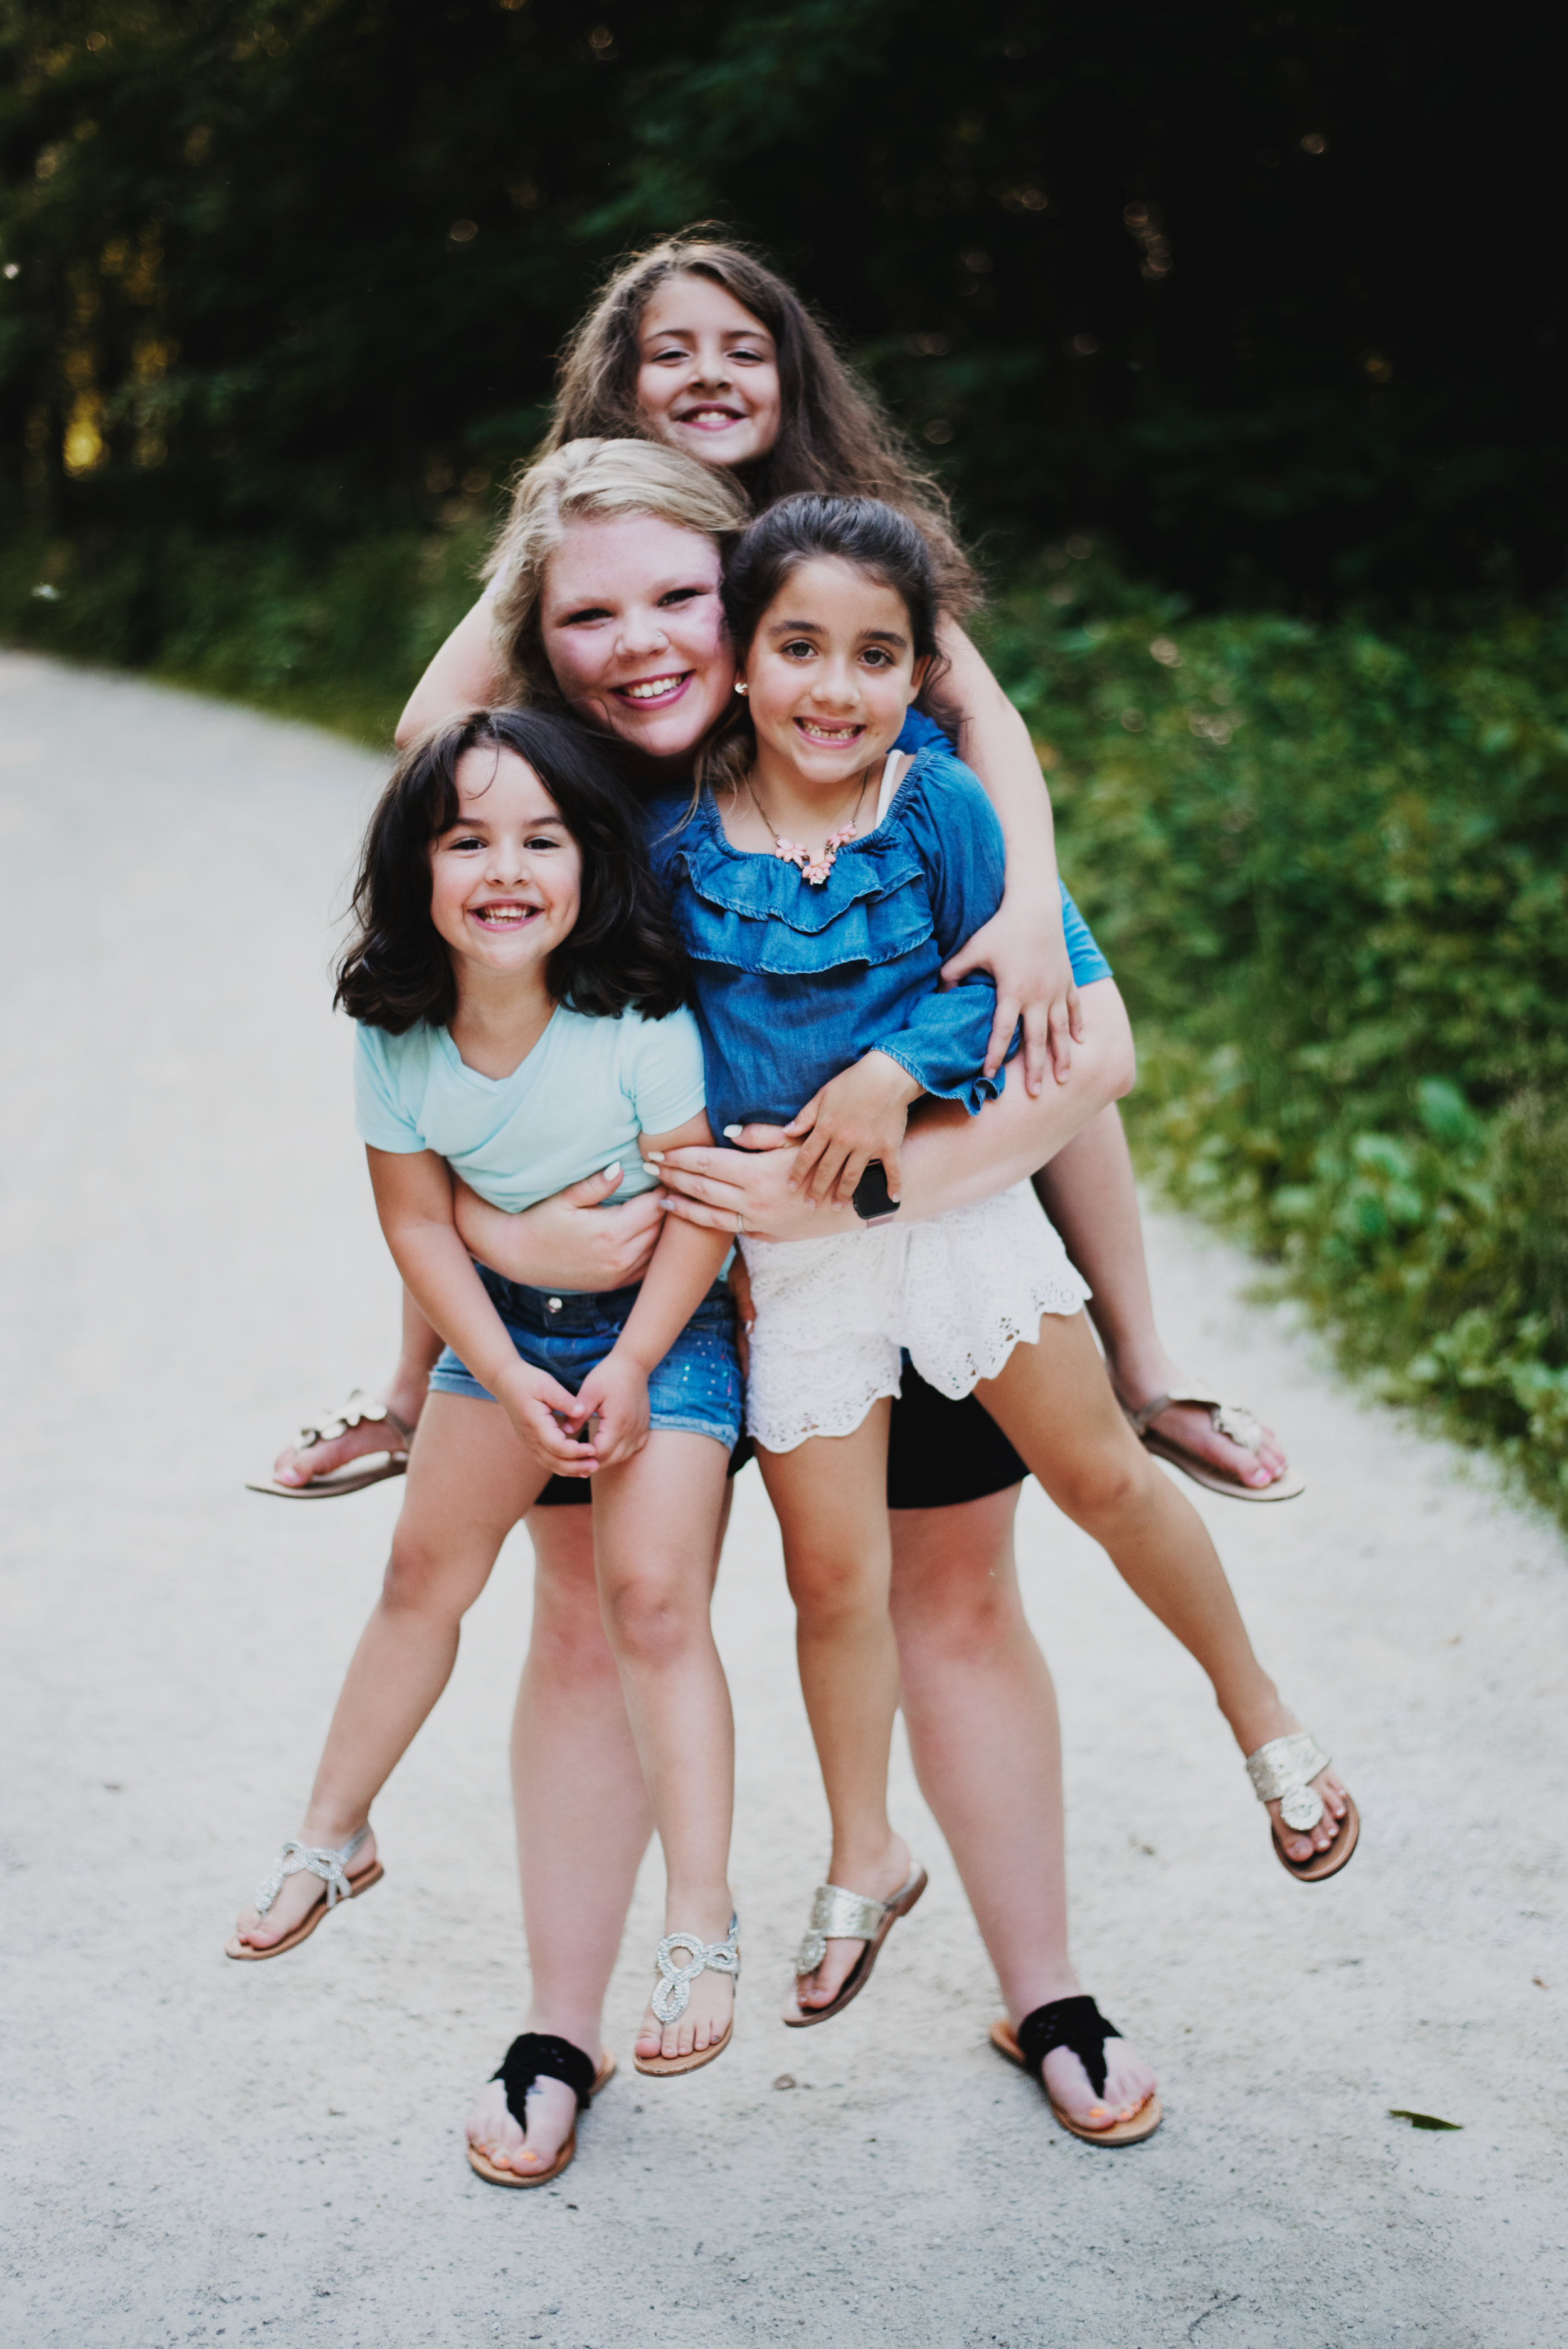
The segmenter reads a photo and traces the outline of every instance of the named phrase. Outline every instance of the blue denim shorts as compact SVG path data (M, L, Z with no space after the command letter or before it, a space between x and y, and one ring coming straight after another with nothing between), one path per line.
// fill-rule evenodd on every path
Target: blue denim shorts
M727 1286L716 1281L649 1380L651 1428L709 1435L730 1452L738 1441L743 1413L743 1390L735 1335L735 1305ZM521 1357L574 1393L617 1341L639 1294L637 1286L600 1293L549 1292L513 1282L480 1265L480 1277ZM430 1391L494 1401L449 1347L443 1350L429 1379Z

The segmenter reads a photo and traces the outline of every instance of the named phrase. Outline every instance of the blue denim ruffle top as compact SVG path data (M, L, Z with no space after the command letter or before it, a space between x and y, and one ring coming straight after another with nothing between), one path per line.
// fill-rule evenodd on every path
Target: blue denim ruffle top
M707 1084L707 1116L717 1136L729 1123L787 1123L820 1086L874 1048L900 1062L927 1092L978 1111L1001 1087L980 1074L996 1005L994 983L981 971L942 992L940 968L998 909L1004 887L1003 831L980 783L934 728L903 778L881 824L841 847L825 881L816 887L774 854L737 850L726 837L710 792L687 821L685 794L657 798L647 806L649 849L695 968Z

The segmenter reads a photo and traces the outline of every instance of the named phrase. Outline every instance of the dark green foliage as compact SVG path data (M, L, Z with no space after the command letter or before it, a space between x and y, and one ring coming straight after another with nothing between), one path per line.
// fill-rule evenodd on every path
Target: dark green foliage
M1129 1111L1145 1159L1181 1200L1237 1227L1338 1332L1346 1354L1401 1399L1435 1398L1460 1433L1498 1446L1568 1516L1568 607L1501 611L1430 636L1256 617L1198 618L1173 599L1140 598L1057 551L1061 572L1006 597L990 625L991 657L1053 759L1063 869L1116 966L1139 1032L1142 1073Z
M1551 12L1493 12L1480 57L1411 0L1310 0L1291 9L1006 0L0 0L0 261L17 274L0 280L0 502L98 557L129 533L281 534L314 552L348 536L420 526L452 494L480 495L534 439L558 342L614 253L704 215L760 238L835 320L1007 563L1057 527L1109 530L1135 565L1203 597L1307 605L1560 577L1568 505L1561 409L1562 280L1534 249L1554 214L1563 20Z

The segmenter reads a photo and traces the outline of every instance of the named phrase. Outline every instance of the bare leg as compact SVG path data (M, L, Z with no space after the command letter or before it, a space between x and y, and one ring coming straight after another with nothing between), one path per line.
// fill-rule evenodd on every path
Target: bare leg
M888 1610L891 1545L885 1498L889 1402L883 1398L851 1435L812 1439L788 1454L758 1453L762 1474L781 1526L788 1578L798 1617L798 1655L802 1691L822 1773L833 1827L828 1881L875 1899L886 1899L906 1881L911 1868L907 1845L892 1831L886 1806L889 1753L898 1699L898 1658ZM802 2009L829 2003L859 1958L864 1942L834 1938L814 1975L799 1980L792 1995Z
M653 1820L615 1662L603 1631L595 1568L592 1506L536 1507L527 1520L535 1555L534 1631L520 1684L511 1746L524 1923L533 1988L524 2030L562 2035L598 2061L602 2052L602 2010ZM549 2167L575 2121L575 2100L560 2083L542 2079L529 2095L527 2137L510 2113L500 2084L486 2084L468 2118L468 2137L500 2166L526 2171ZM729 1498L727 1488L708 1578L710 1595Z
M407 1427L416 1426L423 1410L430 1371L440 1353L443 1342L405 1288L402 1297L402 1337L398 1363L379 1397ZM387 1448L385 1424L363 1422L338 1438L301 1450L286 1446L274 1464L273 1475L281 1483L304 1485L337 1469L352 1460Z
M339 1847L366 1822L371 1804L442 1693L456 1660L462 1616L485 1587L502 1542L542 1483L504 1413L495 1403L443 1394L433 1398L413 1454L381 1598L359 1640L344 1682L299 1836L304 1844ZM287 1878L263 1920L249 1907L240 1914L238 1937L253 1947L268 1947L298 1922L323 1892L318 1879L301 1872ZM374 1857L374 1839L362 1849L361 1866Z
M692 1433L655 1430L638 1455L597 1475L593 1508L599 1588L606 1634L617 1665L666 1866L665 1933L692 1932L709 1943L727 1940L734 1909L727 1868L733 1818L734 1733L728 1690L710 1624L712 1545L724 1496L726 1452L714 1439ZM733 2013L733 1977L710 1969L691 1982L686 2011L661 2027L650 2008L638 2038L639 2053L673 2058L704 2051L726 2035Z
M948 1842L1015 2025L1037 2006L1080 1991L1068 1954L1059 1732L1052 1679L1024 1615L1012 1547L1017 1487L949 1508L892 1512L892 1616L898 1640L906 1727L921 1787ZM1140 2106L1155 2087L1154 2075L1129 2042L1108 2042L1106 2095L1098 2099L1077 2056L1062 2048L1046 2058L1046 2077L1058 2103L1090 2127L1109 2124Z
M1156 1330L1133 1170L1119 1111L1113 1102L1088 1123L1034 1178L1036 1190L1076 1264L1095 1292L1088 1309L1104 1346L1120 1401L1136 1410L1181 1381L1182 1374L1166 1351ZM1288 1464L1271 1431L1255 1456L1213 1429L1207 1412L1174 1404L1152 1423L1160 1432L1188 1446L1225 1474L1257 1488L1277 1481Z
M513 1719L511 1753L522 1904L532 1983L524 2031L562 2036L598 2063L602 2056L602 2009L653 1821L616 1666L603 1633L594 1562L593 1506L535 1508L527 1521L535 1557L533 1621ZM575 2096L562 2083L542 2078L528 2096L526 2134L510 2112L500 2083L486 2084L469 2116L466 2135L497 2164L526 2174L550 2166L576 2120Z
M1062 1511L1105 1547L1124 1580L1203 1668L1243 1754L1300 1726L1255 1657L1212 1542L1197 1513L1133 1436L1119 1409L1083 1315L1043 1317L1037 1344L1018 1344L997 1379L981 1382L975 1392ZM1292 1857L1305 1858L1331 1843L1344 1812L1344 1791L1332 1769L1314 1782L1326 1803L1324 1818L1306 1835L1284 1831L1284 1847ZM1279 1805L1268 1806L1277 1824Z

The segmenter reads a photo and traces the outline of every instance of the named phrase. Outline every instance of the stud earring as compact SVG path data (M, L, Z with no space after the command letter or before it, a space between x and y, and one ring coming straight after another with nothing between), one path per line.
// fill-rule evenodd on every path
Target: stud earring
M741 681L737 681L734 688L735 692L738 695L746 695L748 690L747 684Z

